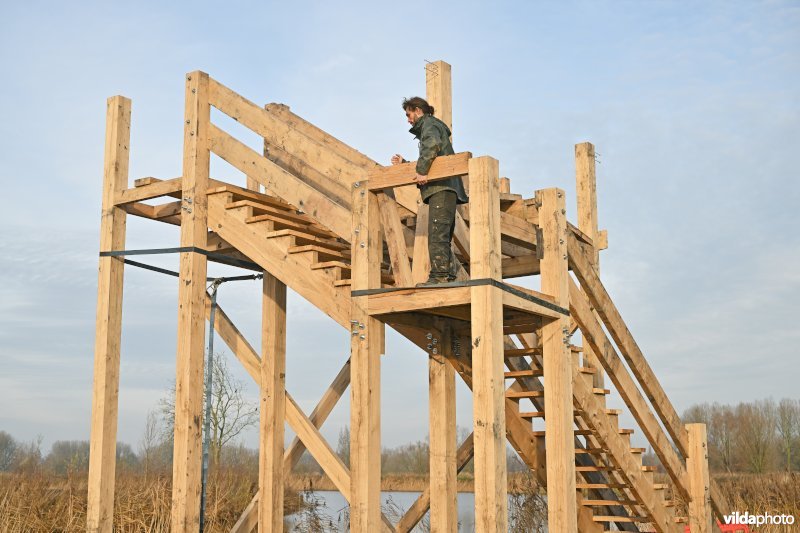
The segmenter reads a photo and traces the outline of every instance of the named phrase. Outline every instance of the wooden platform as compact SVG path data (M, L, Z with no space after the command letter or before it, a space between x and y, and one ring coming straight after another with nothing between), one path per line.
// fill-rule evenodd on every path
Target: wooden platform
M476 279L472 280L450 282L428 287L387 288L351 291L352 296L368 296L368 313L390 323L394 320L402 320L403 315L415 314L459 319L468 322L471 318L471 308L472 304L471 289L477 286L492 286L502 292L503 314L503 328L519 332L533 331L544 323L569 314L569 310L555 304L549 296L531 290L519 288L493 279Z

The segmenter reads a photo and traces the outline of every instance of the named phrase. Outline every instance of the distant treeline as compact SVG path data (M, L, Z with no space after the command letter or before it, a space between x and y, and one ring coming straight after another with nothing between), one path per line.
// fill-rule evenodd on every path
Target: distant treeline
M691 406L683 414L684 423L698 422L707 424L710 469L716 472L744 472L761 473L781 471L793 472L800 471L800 400L786 398L777 402L771 399L740 403L734 406L716 403L704 403Z

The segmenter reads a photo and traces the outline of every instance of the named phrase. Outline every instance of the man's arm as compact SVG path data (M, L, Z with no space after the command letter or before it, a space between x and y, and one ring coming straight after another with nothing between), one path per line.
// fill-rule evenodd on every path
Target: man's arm
M422 129L420 140L420 151L416 166L416 171L418 175L426 176L427 175L434 160L438 154L442 145L442 141L439 129L429 121Z

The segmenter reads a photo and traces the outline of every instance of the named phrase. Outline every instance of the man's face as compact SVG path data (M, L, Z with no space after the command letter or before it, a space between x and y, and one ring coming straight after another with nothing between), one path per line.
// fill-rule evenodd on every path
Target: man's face
M416 120L422 116L423 114L422 110L418 108L410 108L405 110L406 117L409 124L413 126Z

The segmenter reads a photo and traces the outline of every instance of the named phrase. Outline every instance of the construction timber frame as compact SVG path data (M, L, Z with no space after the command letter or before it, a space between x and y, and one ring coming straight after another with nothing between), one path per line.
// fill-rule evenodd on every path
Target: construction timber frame
M261 346L257 350L219 308L214 327L260 388L259 490L232 531L283 531L283 482L304 451L310 452L350 505L350 527L353 532L411 531L429 510L433 532L457 532L456 473L474 459L476 531L500 532L508 529L506 450L508 440L547 492L549 531L562 533L606 530L676 532L688 521L693 533L708 533L728 510L715 484L709 479L705 426L683 424L599 277L599 251L606 248L607 233L598 230L594 148L589 142L575 145L578 226L567 222L565 193L558 188L544 188L529 197L510 193L510 180L500 177L498 160L465 152L435 159L428 180L463 176L471 200L457 212L453 252L459 263L458 281L432 288L414 288L428 275L427 208L413 183L414 163L382 166L278 104L258 106L200 71L186 75L183 170L181 178L127 180L131 101L119 95L108 99L99 271L87 531L112 531L113 515L124 256L107 253L124 251L127 214L181 226L172 515L173 532L199 531L205 324L211 308L206 285L208 260L245 265L263 273ZM396 524L380 512L381 466L380 372L387 325L429 354L430 485ZM285 387L287 286L351 332L350 356L310 414L302 411ZM319 430L349 386L351 421L351 469L345 465ZM451 66L439 60L426 66L427 97L443 121L451 125ZM631 448L631 430L618 427L619 410L605 407L611 388L619 395L661 463L665 477L656 481L655 467L642 465L643 448ZM473 390L474 431L463 443L456 442L455 395L456 374ZM211 122L212 107L264 138L264 151L254 150ZM246 175L244 187L212 178L208 168L213 153ZM539 292L508 282L524 275L541 279ZM284 443L285 423L298 435L287 448ZM677 500L687 503L688 516L676 517ZM537 418L545 431L533 430Z

